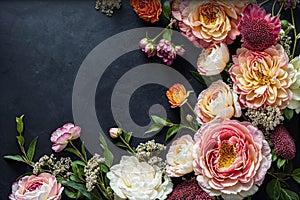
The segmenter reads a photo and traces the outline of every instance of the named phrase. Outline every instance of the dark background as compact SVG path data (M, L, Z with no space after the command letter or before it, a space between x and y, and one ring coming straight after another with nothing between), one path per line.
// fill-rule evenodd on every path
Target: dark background
M107 38L120 32L134 28L148 26L157 26L162 27L166 24L164 20L158 23L152 24L144 22L137 17L130 6L128 1L124 1L121 10L115 12L112 18L94 10L95 1L0 1L0 89L1 93L0 110L0 199L6 199L11 191L11 185L18 176L31 169L20 163L2 159L5 154L19 154L15 136L17 135L15 123L15 117L25 113L25 138L28 144L35 136L39 136L35 161L42 155L52 153L50 139L51 133L58 127L67 122L73 122L72 109L72 90L77 71L85 58L93 48ZM300 130L299 115L290 121L284 123L296 140L297 146L297 152L300 152L299 138ZM127 66L145 63L149 60L136 50L127 58L121 58L115 62L127 62ZM133 104L132 113L138 123L148 123L149 118L144 119L140 117L146 110L135 109L134 105L141 101L136 100ZM262 188L253 199L267 199L265 192ZM109 120L99 122L105 124L106 130L115 125L115 122ZM300 153L297 153L297 157L293 161L294 167L300 167ZM96 109L101 109L101 113L108 112L101 106L100 97ZM174 64L175 68L186 62L180 58ZM299 185L292 184L291 188L300 194ZM148 87L140 89L137 93L150 92ZM145 98L146 104L152 104L153 98ZM297 15L296 21L300 30L300 19ZM161 97L165 98L163 93L158 95L154 93L156 98ZM130 60L130 56L133 56L139 60ZM296 56L299 54L299 43ZM150 62L161 62L155 59ZM139 93L135 99L141 98ZM119 73L116 71L111 70L111 73ZM298 6L296 13L300 11ZM162 90L155 85L156 89ZM192 84L196 82L191 80Z

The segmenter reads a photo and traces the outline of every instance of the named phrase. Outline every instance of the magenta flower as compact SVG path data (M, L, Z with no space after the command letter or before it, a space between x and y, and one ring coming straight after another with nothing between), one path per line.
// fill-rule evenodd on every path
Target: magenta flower
M294 140L287 130L284 126L277 126L271 134L270 136L272 141L274 145L274 150L277 156L290 160L294 158L296 153L296 148Z
M242 36L242 40L243 44L242 46L248 49L256 51L260 51L264 50L273 45L279 40L279 33L281 29L281 24L279 18L276 16L271 17L271 14L266 14L266 11L262 8L254 4L249 4L245 9L243 13L242 12L242 17L238 25L238 28Z
M66 123L68 124L62 125L64 126L57 129L57 130L53 132L50 139L52 143L53 143L52 148L55 152L61 152L67 145L70 140L72 140L76 139L80 137L81 128L79 126L75 126L75 125L71 123Z
M158 44L157 47L157 56L161 58L162 58L163 62L167 64L167 65L171 65L172 64L174 59L176 58L176 54L183 55L183 53L186 51L180 46L176 46L169 41L165 39L161 39Z
M215 198L210 196L202 190L197 181L195 180L186 180L177 185L170 195L168 196L167 200L214 200Z
M139 46L146 55L147 53L148 58L151 57L155 56L156 52L156 46L152 40L147 38L143 38L141 41L140 39Z

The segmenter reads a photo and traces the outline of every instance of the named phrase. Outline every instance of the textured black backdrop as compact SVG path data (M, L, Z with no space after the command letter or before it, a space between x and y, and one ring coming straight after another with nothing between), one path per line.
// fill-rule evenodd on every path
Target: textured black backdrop
M15 117L25 113L25 139L30 142L35 136L39 136L39 141L37 147L36 158L46 154L52 153L50 139L51 132L64 123L73 121L72 112L72 90L77 71L85 57L94 47L107 38L120 32L134 28L148 26L165 26L164 21L152 25L144 22L137 17L129 5L128 1L124 1L122 9L116 12L113 17L108 17L94 10L94 1L47 1L0 1L0 89L1 93L0 110L0 199L6 199L11 191L11 184L19 175L29 170L25 165L3 159L3 155L19 153L15 137L17 134L15 130ZM299 115L286 124L296 140L298 152L300 152L299 133ZM136 115L136 121L141 124L149 122L149 118L142 119L139 115L143 115L146 110L141 111L132 107L132 116ZM131 61L125 58L115 61L121 63L127 60L127 65L148 62L144 56L134 56L137 60ZM260 190L253 199L267 199L265 191ZM100 122L105 124L106 130L116 123L108 120ZM297 157L294 161L294 166L300 167L300 153L296 153ZM138 94L132 105L138 105L141 94ZM175 62L175 67L185 62L182 58ZM148 93L154 91L143 87L140 92ZM300 193L299 185L292 185L293 189ZM96 106L104 112L100 100ZM300 20L297 16L296 20L300 29ZM134 55L141 52L133 52ZM149 101L153 98L145 98ZM153 62L160 62L154 59Z

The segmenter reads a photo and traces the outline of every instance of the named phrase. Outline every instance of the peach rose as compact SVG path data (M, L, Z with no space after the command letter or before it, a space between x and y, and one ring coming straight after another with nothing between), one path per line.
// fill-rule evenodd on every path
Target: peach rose
M139 17L140 18L146 21L153 23L159 20L159 15L160 15L162 11L161 4L160 0L130 0L130 3L136 13Z
M199 56L197 64L198 68L198 72L202 75L208 75L206 76L214 75L218 74L222 72L226 66L226 65L230 58L229 51L226 44L222 43L219 45L213 45L209 48L205 49L204 48Z
M292 96L292 94L289 88L291 86L294 73L293 65L288 65L288 57L281 45L277 44L276 46L272 46L263 51L254 51L243 48L237 50L237 55L233 56L234 65L230 68L229 72L234 84L233 88L235 92L239 94L239 99L243 107L246 107L255 109L259 107L269 105L269 106L278 107L282 109L286 107Z
M205 48L209 46L214 43L219 43L223 42L227 44L231 44L240 33L237 28L237 24L243 10L247 4L247 0L236 1L222 0L218 1L212 0L197 1L191 0L174 0L172 3L172 13L174 18L178 21L178 25L180 30L189 40L193 41L196 46Z
M12 186L12 193L9 197L9 199L14 200L60 200L61 198L62 192L64 188L62 187L60 183L58 183L55 177L48 173L42 173L37 176L33 175L29 176L26 176L22 178L17 182L15 182Z
M183 105L187 100L187 98L189 95L189 93L187 93L185 87L181 84L174 84L173 86L169 88L169 89L166 93L166 95L171 105L171 108L179 107Z
M234 116L239 118L241 115L241 108L238 101L238 96L221 80L212 83L207 89L202 91L199 95L195 109L195 113L197 114L197 121L200 123L204 123L208 122L212 120L216 117L230 118Z
M167 164L166 169L166 173L171 177L180 177L193 171L193 155L192 157L193 147L194 141L190 135L184 135L173 142L166 156L166 160Z
M215 196L221 195L224 200L238 200L254 194L262 183L267 172L271 165L271 150L261 131L260 131L249 122L241 122L233 120L217 118L212 121L203 125L195 135L194 139L195 143L193 151L194 162L193 164L195 172L197 176L197 180L202 189L210 195Z

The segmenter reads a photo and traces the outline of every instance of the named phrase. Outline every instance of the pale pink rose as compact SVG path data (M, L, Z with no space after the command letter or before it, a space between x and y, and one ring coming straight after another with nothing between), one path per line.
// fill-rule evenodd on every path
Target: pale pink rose
M205 90L204 90L199 94L196 106L195 107L195 112L197 115L197 121L200 123L204 123L208 122L212 120L216 117L230 118L234 116L239 118L242 114L240 105L238 101L238 96L221 80L217 80L219 81L214 82Z
M184 135L173 142L166 156L166 160L167 164L166 169L166 173L171 177L180 177L193 171L193 155L192 157L193 147L194 141L190 135Z
M63 150L67 145L70 140L72 140L76 139L80 137L81 128L79 126L75 126L75 125L71 123L66 123L68 124L62 125L64 126L57 129L57 130L53 132L50 139L52 143L53 143L52 148L55 152L59 152Z
M219 45L213 45L207 49L203 49L200 55L199 55L197 63L198 71L201 75L208 75L206 76L214 75L218 74L222 72L226 66L226 65L230 58L229 51L226 44L222 43Z
M262 106L268 106L278 107L282 109L286 107L292 96L292 93L289 88L293 82L294 70L292 65L288 65L288 57L281 45L277 44L276 46L272 46L262 51L254 51L243 48L237 49L237 55L233 56L234 65L229 69L230 76L234 83L233 88L235 92L239 94L239 99L243 107L246 107L255 109Z
M37 176L33 175L29 176L26 176L20 179L12 185L12 194L10 194L9 199L14 200L60 200L61 198L62 192L64 188L62 187L60 183L58 183L55 177L48 173L42 173Z
M231 44L240 33L237 28L237 24L243 10L247 4L246 0L237 1L223 0L218 1L212 0L195 1L193 0L172 0L172 14L178 23L177 23L180 30L189 40L193 41L196 46L206 48L214 43L219 43L223 42L227 44Z
M195 135L194 139L195 143L193 151L194 162L193 164L195 173L197 176L197 180L202 189L210 195L215 196L221 195L224 200L238 200L254 194L262 183L267 172L271 165L271 150L261 131L259 130L249 122L241 122L233 120L217 118L212 121L203 125Z

